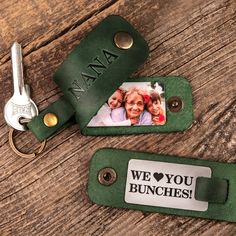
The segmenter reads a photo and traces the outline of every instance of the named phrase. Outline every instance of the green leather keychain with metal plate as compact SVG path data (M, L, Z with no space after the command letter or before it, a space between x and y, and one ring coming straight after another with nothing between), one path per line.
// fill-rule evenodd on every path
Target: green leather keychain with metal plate
M59 86L63 92L64 96L57 101L31 120L27 125L28 127L40 141L48 138L60 130L74 122L78 123L82 134L87 135L113 135L161 132L183 131L191 125L193 117L192 106L192 97L191 88L187 80L181 77L156 77L152 78L146 77L132 79L128 77L144 62L148 55L148 45L138 32L126 21L122 18L118 16L109 16L97 25L88 35L68 56L56 72L54 76L54 80ZM119 88L120 106L112 107L110 101ZM95 126L93 121L96 120L100 114L104 115L104 111L113 121L106 122L104 117L100 116L100 120ZM157 103L159 107L151 109L152 104ZM155 116L150 113L153 109ZM131 99L136 96L135 100ZM122 105L123 98L125 101Z
M89 174L88 191L89 198L95 203L112 207L126 208L153 212L157 212L177 215L198 217L236 222L236 178L235 165L210 161L161 155L155 154L113 149L101 149L96 152L91 161Z

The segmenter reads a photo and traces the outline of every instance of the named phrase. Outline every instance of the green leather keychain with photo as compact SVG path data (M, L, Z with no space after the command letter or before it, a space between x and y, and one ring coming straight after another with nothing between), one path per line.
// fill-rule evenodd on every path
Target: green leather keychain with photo
M145 211L156 212L185 216L199 217L236 222L236 206L235 202L236 196L236 174L234 164L221 163L217 162L170 156L114 149L99 149L94 155L91 161L89 174L88 191L89 198L95 203L106 206L132 209Z
M129 23L119 16L108 16L93 29L88 35L68 56L56 72L54 76L54 80L62 90L64 96L57 101L31 120L27 125L28 127L40 141L47 139L63 128L68 126L72 123L78 122L82 134L87 135L113 135L132 134L156 132L163 132L182 131L188 128L192 123L193 118L192 103L192 95L191 88L187 80L181 77L169 76L171 77L155 77L129 78L147 58L148 54L148 46L146 42L142 37Z

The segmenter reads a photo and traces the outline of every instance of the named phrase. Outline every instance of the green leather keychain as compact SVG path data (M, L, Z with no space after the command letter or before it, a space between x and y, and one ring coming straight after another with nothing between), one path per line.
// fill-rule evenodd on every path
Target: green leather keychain
M101 149L96 152L91 161L89 174L88 191L89 198L94 202L98 204L114 207L134 209L145 211L165 213L183 216L190 216L229 221L236 222L236 205L235 201L236 197L236 179L235 166L231 164L187 158L181 158L155 154L112 149Z
M64 96L57 101L31 120L27 125L28 127L40 141L47 139L61 129L68 126L75 121L79 124L81 133L85 135L114 135L159 132L165 132L180 131L184 130L190 126L192 122L192 97L191 88L187 80L181 77L158 77L150 78L146 77L131 79L128 77L144 62L148 55L148 45L138 32L126 21L122 18L118 16L109 16L97 25L79 45L71 52L63 63L56 72L54 76L54 80L59 86L63 92ZM96 126L90 125L92 119L101 113L100 109L104 110L114 117L113 125L104 122L104 126ZM125 104L120 104L119 110L114 111L110 102L114 93L122 86L122 95L117 95L122 100L126 98ZM151 107L152 103L159 103L159 113L164 113L155 116L151 114L152 109ZM134 107L134 109L129 113L129 107ZM118 121L127 125L118 125Z

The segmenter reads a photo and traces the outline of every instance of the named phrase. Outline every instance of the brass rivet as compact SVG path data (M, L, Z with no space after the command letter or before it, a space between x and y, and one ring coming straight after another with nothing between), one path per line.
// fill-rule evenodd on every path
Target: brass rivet
M111 185L116 181L117 177L117 175L114 169L110 168L104 168L100 170L98 174L98 180L102 185L106 185L107 186Z
M182 98L180 98L176 96L172 96L174 97L170 97L167 102L169 110L172 112L178 112L182 109L183 105L183 103L181 99Z
M133 43L133 39L131 35L129 33L125 32L119 32L117 33L116 33L114 37L114 41L117 47L123 49L128 49L132 47Z
M55 114L51 113L47 113L47 115L46 113L43 119L44 124L48 127L53 127L57 125L58 123L58 118Z

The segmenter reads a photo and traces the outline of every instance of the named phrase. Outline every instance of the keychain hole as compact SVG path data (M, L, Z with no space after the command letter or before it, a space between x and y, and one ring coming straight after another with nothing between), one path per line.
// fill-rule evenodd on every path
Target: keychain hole
M27 123L31 120L24 117L19 117L19 119L18 120L20 124L26 126L26 122Z
M98 174L98 179L99 183L103 185L108 186L112 185L116 180L117 179L117 175L114 169L110 168L104 168L100 170Z
M107 172L105 173L104 173L103 177L105 181L109 182L110 181L112 177L111 173Z
M183 103L181 98L177 96L172 96L174 97L170 97L167 102L168 108L171 112L177 112L181 111L183 107Z

